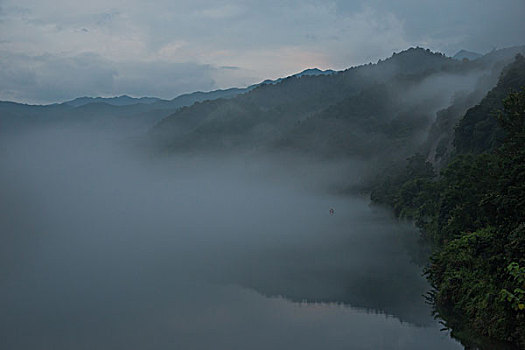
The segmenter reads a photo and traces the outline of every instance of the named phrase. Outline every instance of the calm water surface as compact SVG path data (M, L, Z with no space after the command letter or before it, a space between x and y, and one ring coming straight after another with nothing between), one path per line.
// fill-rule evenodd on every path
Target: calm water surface
M441 332L422 296L429 288L414 260L417 233L410 227L394 223L387 214L370 209L365 199L327 195L304 185L309 174L279 173L279 168L253 160L211 159L173 159L162 161L138 160L92 136L45 132L1 143L0 208L0 343L6 349L462 349L446 332Z

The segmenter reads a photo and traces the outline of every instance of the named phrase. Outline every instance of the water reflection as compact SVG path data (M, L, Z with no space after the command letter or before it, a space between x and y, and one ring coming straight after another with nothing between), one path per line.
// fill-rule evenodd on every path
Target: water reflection
M307 191L290 183L289 179L259 177L243 171L236 162L178 159L168 164L133 160L96 139L52 133L30 137L0 148L2 169L10 169L0 174L0 233L1 260L0 271L0 336L5 349L167 349L320 349L454 349L460 346L440 330L420 296L429 288L404 247L417 237L408 227L393 224L384 213L373 212L362 199L330 196ZM327 210L336 207L336 215L330 216Z
M339 207L339 215L335 222L328 222L324 230L320 227L317 235L302 237L298 236L296 241L281 242L278 247L256 248L242 252L240 260L234 260L226 270L231 281L250 288L269 296L282 296L292 301L329 302L341 303L395 316L399 319L417 325L428 325L434 322L430 316L431 310L422 297L428 290L429 286L421 275L421 267L412 263L406 247L417 241L417 232L408 227L394 224L386 215L371 212L364 201L354 200L343 200Z

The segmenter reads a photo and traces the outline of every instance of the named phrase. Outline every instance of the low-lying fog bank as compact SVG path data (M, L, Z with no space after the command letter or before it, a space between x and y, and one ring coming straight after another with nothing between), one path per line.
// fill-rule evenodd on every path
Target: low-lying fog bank
M187 349L320 349L452 349L461 347L440 330L422 296L429 288L408 251L416 247L417 233L410 227L393 223L386 213L371 210L365 198L328 195L321 189L333 183L358 180L360 164L317 164L280 157L200 157L146 158L135 156L116 135L72 130L40 130L0 140L0 338L7 349L164 349L168 348Z

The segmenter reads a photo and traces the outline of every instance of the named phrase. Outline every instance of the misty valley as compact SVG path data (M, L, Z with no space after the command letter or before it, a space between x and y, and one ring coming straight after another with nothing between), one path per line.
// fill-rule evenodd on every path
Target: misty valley
M518 349L525 344L523 273L525 267L523 215L524 126L525 46L502 49L474 57L450 57L421 48L409 48L381 61L339 71L310 69L294 75L241 88L184 94L173 99L118 97L83 98L42 106L0 101L0 345L6 349Z
M44 345L61 348L99 348L158 347L205 348L214 347L285 348L298 345L305 348L363 346L418 348L418 342L432 338L429 348L458 348L446 335L440 332L421 296L429 287L407 251L417 246L417 233L408 225L398 225L385 213L372 211L364 198L330 195L314 189L308 183L317 183L316 177L337 177L337 171L319 163L318 174L295 174L293 169L283 170L283 162L239 157L176 157L162 162L138 159L96 135L70 131L42 131L12 143L2 153L3 165L2 192L9 195L10 201L2 209L2 224L9 235L3 237L2 329L6 330L4 341L8 346L30 348ZM328 213L330 206L337 210L333 217ZM387 334L386 338L376 338L377 333Z

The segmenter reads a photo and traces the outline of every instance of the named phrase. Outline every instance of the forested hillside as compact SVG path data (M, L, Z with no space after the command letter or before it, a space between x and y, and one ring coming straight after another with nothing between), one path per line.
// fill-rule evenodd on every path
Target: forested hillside
M418 154L410 158L402 170L399 166L381 177L370 196L374 202L392 207L399 218L414 220L427 238L437 246L427 273L434 289L430 296L440 316L445 319L456 335L470 344L478 342L483 346L483 337L513 344L525 348L525 129L525 58L519 54L513 63L505 68L497 85L478 104L467 111L454 130L452 137L454 146L448 163L441 171L439 177L426 156Z
M436 112L447 108L462 96L469 96L463 102L465 109L477 103L496 82L503 66L511 60L515 49L473 61L460 61L420 48L411 48L375 64L364 65L328 75L314 76L293 76L271 85L262 85L249 92L227 100L221 99L199 103L182 109L159 122L149 135L158 148L168 152L195 151L229 152L248 151L278 152L283 151L304 153L321 158L348 157L374 160L376 169L393 159L403 159L421 147L435 118Z
M515 63L505 68L501 78L496 87L489 92L478 105L470 109L460 121L458 126L455 130L454 145L457 153L480 153L494 150L500 144L503 139L504 134L502 129L496 120L495 115L503 106L503 100L510 90L518 90L525 85L525 59L520 54Z

